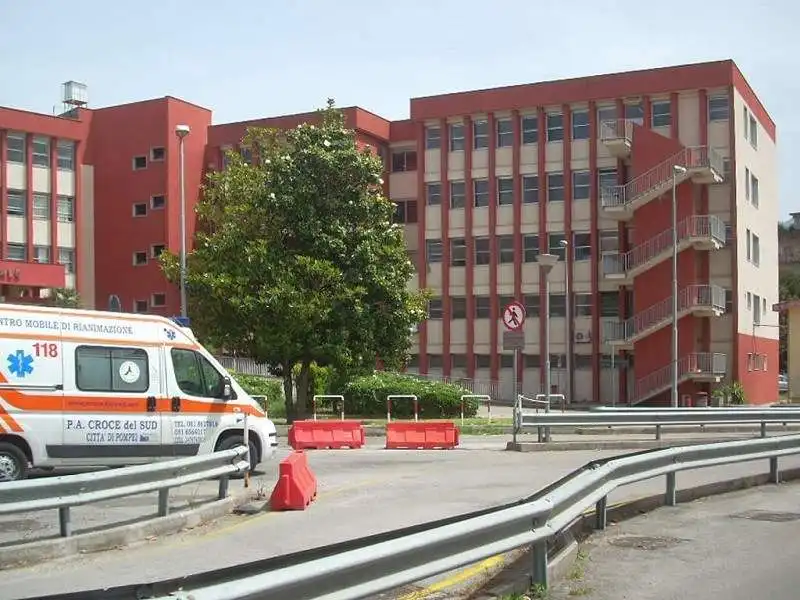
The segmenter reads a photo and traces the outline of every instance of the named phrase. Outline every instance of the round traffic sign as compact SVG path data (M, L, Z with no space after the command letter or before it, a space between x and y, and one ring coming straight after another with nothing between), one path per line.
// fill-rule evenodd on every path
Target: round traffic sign
M517 301L513 301L505 307L503 314L503 322L506 328L511 331L515 331L521 329L526 317L525 308L523 304Z

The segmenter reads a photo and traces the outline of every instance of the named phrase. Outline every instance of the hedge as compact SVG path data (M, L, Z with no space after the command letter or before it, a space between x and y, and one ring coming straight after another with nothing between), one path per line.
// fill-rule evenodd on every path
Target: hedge
M346 384L340 393L345 397L345 414L363 417L386 417L386 398L390 395L416 395L419 403L419 418L453 418L460 415L461 407L461 395L470 394L469 390L453 384L419 379L406 375L376 371L374 374L357 378ZM409 399L398 399L393 401L391 409L392 415L401 418L413 417L413 402ZM475 417L480 403L474 399L466 399L464 413L466 417Z
M234 378L248 394L255 396L265 396L266 400L262 404L262 408L266 409L270 418L275 417L281 418L286 416L286 411L284 399L283 384L281 380L262 377L262 376L231 372L231 374Z

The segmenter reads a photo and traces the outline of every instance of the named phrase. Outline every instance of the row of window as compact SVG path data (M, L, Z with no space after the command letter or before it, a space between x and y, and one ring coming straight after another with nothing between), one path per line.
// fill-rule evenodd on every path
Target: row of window
M27 244L21 243L7 243L5 246L5 260L23 262L29 261ZM58 247L58 259L57 264L65 265L67 273L74 274L75 264L75 252L74 248ZM32 262L44 264L52 264L52 250L50 246L40 245L34 245L33 248Z
M615 368L633 367L633 356L622 357L618 356L613 358L608 354L601 354L599 358L601 368L610 368L613 364ZM583 370L591 370L594 362L592 355L582 354L573 354L572 368ZM522 354L522 360L525 369L538 369L543 365L542 357L538 354ZM466 369L468 365L468 359L466 354L449 354L451 369ZM491 369L491 354L474 354L475 369ZM439 354L427 354L428 369L442 369L444 363L443 356ZM558 369L566 368L566 354L550 354L551 368ZM514 354L500 353L499 360L501 369L513 369ZM419 358L418 354L411 354L407 369L417 369L419 365Z
M490 133L487 119L474 120L472 124L472 149L488 148L490 141L490 134L493 133L496 147L508 147L513 145L513 124L511 118L497 118L495 122L495 131ZM545 113L545 141L550 142L564 141L564 115L559 110ZM589 139L590 130L589 109L572 109L571 114L571 136L573 140ZM672 121L671 104L669 100L658 100L651 103L650 127L669 127ZM522 144L538 144L540 125L538 115L531 114L520 116ZM720 121L729 119L729 105L727 95L711 96L708 102L708 121ZM464 151L466 147L466 138L465 125L461 123L450 123L448 127L448 148L450 152ZM427 126L425 134L425 147L429 150L442 148L442 132L440 126ZM625 103L623 118L644 125L644 106L640 103ZM619 117L615 106L605 106L597 109L597 120L599 124L616 121Z
M761 318L767 313L767 302L766 298L750 292L749 291L745 293L746 299L746 304L747 310L753 312L753 323L758 326L761 322Z
M166 293L152 293L149 300L142 300L138 299L133 301L133 311L136 313L146 313L151 308L161 308L166 306Z
M620 318L619 292L615 291L609 292L599 292L600 304L600 316L606 318ZM592 311L594 294L579 293L573 295L572 317L592 317ZM477 295L474 298L474 319L487 319L491 317L491 296ZM467 319L467 299L462 296L450 296L450 320ZM567 309L567 302L565 294L550 294L550 317L566 317ZM540 296L536 294L529 294L524 296L522 300L526 310L526 316L530 318L539 317L542 309ZM428 314L429 319L438 320L444 318L442 298L434 298L429 301ZM501 309L515 299L511 296L499 296L498 305ZM628 291L628 307L632 306L632 292Z
M565 233L549 233L547 239L548 252L557 255L561 260L565 260L568 244L570 249L570 254L573 261L587 261L591 259L591 234L588 232L572 233L571 245L567 243L567 239ZM498 261L502 264L509 264L514 262L515 251L513 234L496 235ZM474 265L489 265L491 256L491 238L487 236L477 236L473 238ZM464 267L467 263L467 246L465 238L451 238L449 242L450 246L450 267ZM523 262L531 263L536 262L540 249L539 234L523 234L522 239ZM618 230L600 230L599 235L599 253L618 252L620 247ZM443 241L439 239L427 239L425 251L427 264L440 263L443 259Z
M166 248L164 244L155 244L150 246L150 253L148 258L148 251L135 251L133 254L133 266L144 266L148 264L149 258L156 259L164 252Z
M150 199L149 206L147 202L137 202L132 205L132 213L134 217L142 217L147 216L149 210L163 210L166 205L166 197L163 195L153 195Z
M164 162L166 155L166 151L164 147L154 147L150 149L149 155L138 155L133 157L132 162L133 170L143 170L147 168L149 158L149 162Z
M12 163L27 164L27 137L25 133L8 131L6 139L6 160ZM52 139L45 136L34 135L31 144L31 161L34 166L45 167L49 168L51 164L51 153ZM59 139L56 143L56 152L57 166L58 170L75 171L75 142L70 140L63 140Z
M8 189L6 209L8 215L25 217L27 213L27 194L25 190ZM33 219L38 220L51 220L51 193L33 192L32 197L33 207ZM57 195L57 221L70 223L75 221L74 197L66 195Z

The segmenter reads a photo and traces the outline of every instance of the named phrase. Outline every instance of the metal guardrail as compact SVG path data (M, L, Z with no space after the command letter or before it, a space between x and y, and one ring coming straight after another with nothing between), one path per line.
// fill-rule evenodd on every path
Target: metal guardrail
M604 529L607 523L608 495L620 487L661 476L666 478L664 502L669 506L677 503L676 472L763 459L769 461L770 481L780 480L779 457L800 454L800 435L794 435L673 448L638 453L591 462L531 497L512 503L426 524L310 550L176 579L84 593L86 597L110 599L139 597L157 600L251 600L259 598L274 600L354 600L363 599L466 566L509 551L528 546L532 549L532 581L547 586L548 542L560 533L594 512L596 529Z
M172 488L195 482L220 477L218 498L223 499L228 496L229 476L249 470L249 463L245 458L249 449L245 446L240 446L229 450L180 459L82 474L0 483L0 515L58 509L61 537L69 537L72 533L70 511L72 507L129 496L158 491L158 516L163 517L169 515L169 492Z
M653 409L621 408L615 410L601 409L578 413L536 413L515 411L514 420L514 428L518 433L527 429L536 429L541 442L543 437L549 441L551 427L607 427L634 426L655 427L655 439L660 440L663 426L707 425L718 424L759 424L761 428L761 437L766 436L766 425L771 424L783 424L800 422L800 408L765 409L761 408L726 408Z

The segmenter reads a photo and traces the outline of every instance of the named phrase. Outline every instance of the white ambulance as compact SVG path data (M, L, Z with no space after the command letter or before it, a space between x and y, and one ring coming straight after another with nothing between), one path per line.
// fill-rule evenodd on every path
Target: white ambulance
M276 428L259 406L194 337L191 330L160 316L0 304L0 481L24 479L30 468L131 465L208 453L232 448L243 443L243 421L246 412L252 466L271 458L277 445Z

